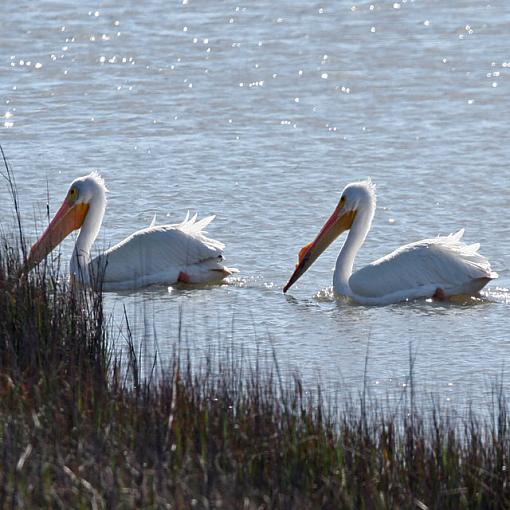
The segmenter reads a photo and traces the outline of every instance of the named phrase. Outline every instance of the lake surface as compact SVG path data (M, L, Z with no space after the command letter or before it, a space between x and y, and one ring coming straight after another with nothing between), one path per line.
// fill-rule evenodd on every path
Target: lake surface
M112 191L98 245L107 248L135 230L148 225L156 212L159 222L178 223L189 210L218 216L208 230L211 237L225 241L227 262L241 271L225 285L198 289L155 287L139 293L110 293L105 298L116 332L121 326L124 305L137 335L145 330L163 358L174 348L179 317L192 355L201 358L211 346L220 358L228 345L250 357L274 351L285 370L298 370L311 387L318 379L328 391L360 391L368 352L368 384L375 392L402 387L409 373L409 350L415 354L415 378L446 402L483 404L497 376L509 377L510 247L510 52L509 48L510 4L505 0L490 2L403 1L399 2L305 1L259 2L155 1L19 1L3 9L0 37L0 141L16 172L25 227L32 237L45 226L47 195L52 215L57 209L73 179L97 168ZM311 240L334 208L346 183L371 176L377 185L378 205L373 227L357 259L357 268L405 243L466 228L465 240L479 243L501 278L491 283L482 299L459 303L415 302L382 307L365 307L334 300L331 290L332 270L342 242L337 240L285 297L281 290L293 269L300 247ZM12 226L11 204L5 185L0 183L0 228ZM74 239L64 242L63 257L69 258Z

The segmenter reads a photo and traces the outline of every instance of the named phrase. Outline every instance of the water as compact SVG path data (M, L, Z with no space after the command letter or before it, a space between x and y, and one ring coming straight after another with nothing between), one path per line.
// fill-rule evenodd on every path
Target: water
M415 355L415 377L447 402L485 404L492 380L507 373L510 270L509 179L510 54L508 47L510 7L506 1L422 2L257 2L154 1L94 2L20 0L3 15L0 62L0 140L17 174L24 224L31 235L44 226L47 194L54 214L72 179L97 168L112 191L98 246L106 247L150 223L155 212L160 222L179 222L189 210L218 215L208 233L226 243L227 262L242 272L225 285L191 290L160 287L137 293L107 294L107 305L119 326L124 305L137 330L156 331L159 351L163 357L172 350L180 314L192 354L200 359L211 345L220 354L227 343L250 355L275 351L285 370L298 370L311 386L318 379L329 392L344 387L357 391L362 387L365 362L368 353L368 384L372 390L402 387L409 372L409 348ZM291 273L300 247L311 240L334 208L345 183L369 176L377 183L378 207L373 227L357 259L358 267L408 242L466 228L465 240L479 243L501 278L490 285L484 299L452 304L419 302L372 308L336 301L331 294L332 269L341 243L335 243L285 297L280 290ZM11 224L11 205L4 185L0 185L1 228ZM72 238L64 244L64 257L70 256Z

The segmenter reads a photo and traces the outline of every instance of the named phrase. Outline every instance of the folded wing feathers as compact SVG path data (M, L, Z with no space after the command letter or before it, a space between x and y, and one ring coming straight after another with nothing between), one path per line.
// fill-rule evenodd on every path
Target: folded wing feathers
M206 232L205 228L215 219L216 215L211 215L201 219L202 220L197 221L197 212L190 218L189 210L184 220L180 223L172 226L177 229L189 235L206 244L210 247L219 250L223 250L225 246L222 242L209 238L205 236Z
M479 243L468 245L461 241L464 231L460 229L457 233L424 240L406 245L364 267L352 275L349 281L352 290L356 293L363 296L381 296L381 288L394 293L418 286L433 284L447 288L451 285L461 284L471 279L486 278L496 278L497 274L491 271L490 264L486 258L478 253Z
M464 234L465 230L464 228L461 228L458 232L450 234L447 237L446 235L446 239L448 239L452 241L453 242L460 242Z
M438 237L433 241L442 251L460 261L473 271L473 277L495 277L498 275L492 272L488 259L479 253L480 243L466 244L461 241L464 233L464 229L460 229L457 233L446 236Z

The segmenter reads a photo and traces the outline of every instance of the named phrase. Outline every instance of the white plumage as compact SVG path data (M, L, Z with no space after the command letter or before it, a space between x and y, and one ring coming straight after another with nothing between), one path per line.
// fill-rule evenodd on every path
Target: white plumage
M333 280L334 289L337 294L349 297L360 304L388 304L410 299L429 297L445 297L464 294L476 294L492 279L498 276L492 271L488 260L478 252L479 243L468 245L462 242L463 229L455 234L428 239L405 245L353 273L354 258L362 245L370 228L376 206L375 187L369 180L350 184L344 190L338 206L315 240L304 248L300 254L300 259L295 271L283 291L285 291L301 276L336 237L346 230L350 230L347 238L337 260Z
M71 260L70 271L73 277L87 284L107 290L133 289L157 283L171 284L176 282L195 283L217 282L236 271L222 265L224 244L219 241L206 237L204 229L213 221L214 216L209 216L198 221L196 213L191 219L188 213L184 221L174 225L156 225L155 215L149 227L139 230L92 260L90 254L93 243L97 236L106 208L106 188L102 179L98 174L92 173L73 182L63 205L39 240L32 248L29 258L29 267L38 263L71 231L81 227Z
M103 273L102 284L105 290L118 289L130 289L157 283L172 283L185 280L189 283L205 283L222 279L234 271L222 265L224 244L220 242L206 237L204 229L216 216L210 216L198 221L196 213L190 220L189 213L181 224L156 226L153 222L149 227L139 230L91 261L95 274Z

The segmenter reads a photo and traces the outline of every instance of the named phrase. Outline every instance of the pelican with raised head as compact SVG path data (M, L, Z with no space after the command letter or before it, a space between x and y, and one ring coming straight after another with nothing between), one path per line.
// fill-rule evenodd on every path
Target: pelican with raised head
M91 248L98 234L106 209L106 189L103 179L95 172L73 181L62 205L38 241L32 246L25 269L29 270L40 262L66 237L74 230L80 229L70 263L71 277L87 285L108 290L134 289L153 284L194 283L218 282L237 270L227 268L222 263L224 245L220 242L206 237L204 229L215 217L211 215L197 222L196 215L189 219L189 213L183 222L173 225L152 225L136 232L95 258L91 258Z
M457 295L475 295L491 280L498 276L491 268L488 260L478 253L479 243L468 245L462 242L463 229L455 234L428 239L405 245L359 270L353 273L354 260L370 229L376 206L375 187L370 180L348 184L343 191L338 205L313 242L302 248L299 254L299 259L294 272L283 290L287 291L307 270L325 249L344 231L350 230L338 257L333 278L333 286L336 294L348 297L361 304L380 305L421 298L436 297L442 299Z

